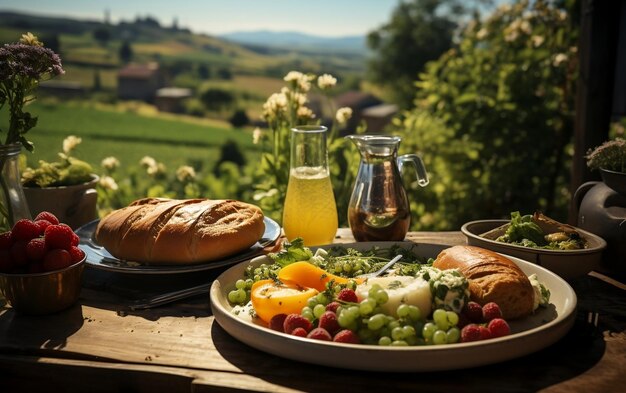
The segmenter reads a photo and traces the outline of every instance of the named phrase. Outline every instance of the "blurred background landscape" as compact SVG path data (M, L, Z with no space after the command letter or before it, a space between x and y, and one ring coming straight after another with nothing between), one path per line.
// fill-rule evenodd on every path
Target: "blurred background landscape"
M35 153L26 154L28 165L55 160L65 138L74 134L83 140L71 154L90 163L97 174L115 181L99 188L101 214L144 196L236 198L260 204L268 215L280 220L280 194L286 185L260 186L268 170L260 164L272 134L263 116L263 105L271 94L280 92L290 70L318 75L331 74L338 80L335 88L326 94L311 90L307 106L317 114L314 121L333 126L336 109L350 106L354 118L339 128L339 136L357 132L389 133L404 136L400 153L416 152L423 156L433 182L424 190L407 178L413 214L412 229L456 229L468 219L506 217L514 209L529 213L538 208L557 218L566 218L571 192L568 187L571 158L580 5L575 1L463 1L446 0L303 2L240 1L222 2L103 1L5 2L0 3L0 43L15 42L28 31L61 56L66 75L42 83L29 110L40 119L28 136L35 144ZM338 182L345 182L344 171L356 172L357 163L348 164L353 147L338 142L330 156ZM156 172L139 163L148 155L160 165ZM192 178L179 175L181 166L194 168ZM120 164L107 167L102 160L114 156ZM346 226L345 206L340 206L340 224ZM623 133L623 127L616 123L614 133Z

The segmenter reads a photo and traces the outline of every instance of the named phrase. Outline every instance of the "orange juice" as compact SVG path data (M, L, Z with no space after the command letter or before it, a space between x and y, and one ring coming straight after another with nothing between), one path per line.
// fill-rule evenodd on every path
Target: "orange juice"
M283 214L283 226L287 239L291 240L297 237L302 237L306 246L311 246L332 243L336 233L338 225L337 211L329 174L327 169L323 167L298 167L291 168Z

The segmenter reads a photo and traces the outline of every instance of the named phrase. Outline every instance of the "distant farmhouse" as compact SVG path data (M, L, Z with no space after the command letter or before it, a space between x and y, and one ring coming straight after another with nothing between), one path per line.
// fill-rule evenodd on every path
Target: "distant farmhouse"
M149 63L147 64L130 64L121 69L118 73L118 98L125 99L140 100L148 102L154 102L157 90L165 85L164 78L157 63Z
M155 104L159 111L163 112L180 113L184 112L183 100L192 97L192 89L176 87L165 87L159 89L156 91Z

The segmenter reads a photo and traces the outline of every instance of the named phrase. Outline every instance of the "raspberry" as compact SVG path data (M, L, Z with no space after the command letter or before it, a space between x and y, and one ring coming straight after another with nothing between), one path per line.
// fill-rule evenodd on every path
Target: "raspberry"
M34 238L39 236L39 228L37 224L30 220L26 219L21 219L14 224L12 231L12 236L14 240L19 241L19 240L28 241Z
M500 318L494 318L489 322L487 327L491 334L493 338L505 336L510 334L510 328L508 324L504 319Z
M340 327L335 313L331 311L325 311L320 317L318 327L323 328L332 335L339 331Z
M483 310L481 306L477 302L470 301L463 307L462 313L473 323L478 323L482 322L483 316Z
M42 266L45 271L50 271L59 270L67 267L72 264L71 257L68 251L60 249L54 249L47 252L44 258Z
M325 310L328 311L333 311L331 312L337 313L337 309L342 305L338 302L334 301L325 306Z
M43 235L45 232L45 230L48 226L53 225L53 224L46 220L40 220L42 219L34 221L34 223L38 226L40 233L40 235Z
M332 338L329 332L322 328L315 328L308 333L307 337L313 339L327 341L332 341Z
M85 256L84 252L79 248L75 246L71 246L69 250L67 251L69 252L71 257L72 263L76 263L82 260Z
M72 245L73 231L69 226L62 224L58 225L51 225L47 227L44 234L45 242L49 249L58 249L69 250Z
M284 333L291 334L295 328L300 327L304 329L308 332L312 329L312 325L310 321L304 317L298 314L289 314L285 319L283 326Z
M493 302L489 302L482 307L483 320L484 322L488 322L495 318L502 318L502 314L500 308L497 304Z
M78 235L74 232L72 232L73 236L72 237L72 243L71 241L72 246L78 246L79 242L80 244L80 239Z
M306 337L307 336L307 332L305 329L301 327L296 327L291 333L291 335L302 337Z
M479 341L481 338L480 328L479 325L473 324L469 324L464 327L461 331L461 342L468 342Z
M13 262L14 266L18 267L22 266L26 266L28 262L28 257L26 251L26 247L27 241L16 241L11 247L10 252L10 256Z
M334 342L346 343L359 344L360 342L359 338L358 337L353 331L346 329L340 331L336 334L335 335L333 339Z
M0 235L0 250L9 250L12 244L12 235L11 231L8 231L1 234Z
M480 330L480 340L485 340L489 339L493 337L491 332L490 331L486 326L481 325L479 326Z
M42 260L47 250L44 238L36 238L29 241L26 245L26 253L28 257L31 261L38 261Z
M60 223L58 219L55 215L51 213L46 211L42 211L36 216L35 221L40 220L45 220L51 223L52 224L57 225Z
M287 315L283 313L273 316L270 320L269 325L270 329L281 332L284 332L284 322L287 316Z
M337 300L343 301L346 302L351 302L355 303L359 301L356 294L354 290L346 288L345 288L341 290L337 296Z

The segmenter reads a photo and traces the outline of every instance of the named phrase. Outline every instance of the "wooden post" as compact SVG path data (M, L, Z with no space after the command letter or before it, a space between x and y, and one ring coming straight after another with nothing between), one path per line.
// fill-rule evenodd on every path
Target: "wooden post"
M572 195L580 185L587 181L595 179L592 174L587 168L584 156L588 150L607 140L613 105L615 70L617 58L619 27L620 23L625 24L626 20L621 18L621 8L626 6L626 0L581 0L581 24L579 46L579 76L577 85L576 112L574 128L574 154L572 166L571 190ZM575 212L578 208L570 206L569 223L576 224L577 219Z

